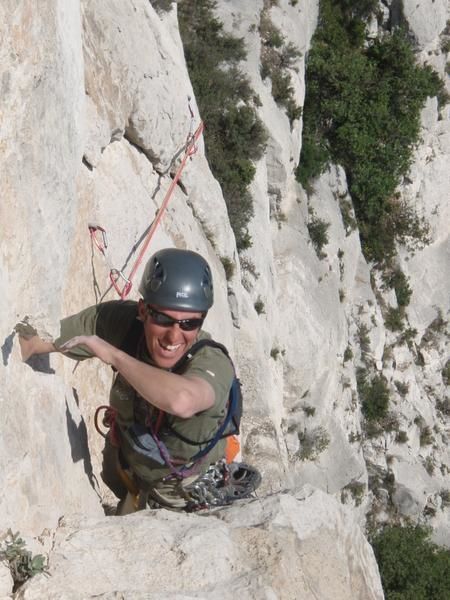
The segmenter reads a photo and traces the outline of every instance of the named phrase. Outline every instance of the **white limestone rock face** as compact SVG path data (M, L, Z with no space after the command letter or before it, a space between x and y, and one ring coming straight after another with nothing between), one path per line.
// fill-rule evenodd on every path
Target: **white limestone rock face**
M2 289L0 304L0 324L2 344L2 366L0 374L0 400L2 416L0 423L1 482L0 509L0 531L11 528L22 533L40 533L44 527L55 527L62 513L82 510L96 517L102 514L86 442L86 426L71 389L55 373L53 362L44 357L24 366L21 362L13 327L20 318L29 315L42 331L51 331L60 310L70 253L70 241L77 213L76 179L81 163L84 131L83 92L83 61L81 49L81 23L79 4L47 1L37 11L33 3L3 2L0 10L2 37L0 57L3 73L2 101L1 178L4 184L0 209L0 217L3 224L0 252L0 274Z
M274 598L289 600L300 598L381 600L383 595L372 550L349 514L329 496L306 486L297 496L282 494L238 505L207 515L178 515L164 510L143 512L120 518L112 517L100 520L67 520L58 528L49 560L51 577L38 576L25 585L16 598L24 600L42 599L109 598L119 597L134 599L186 598L231 599L237 596L247 599Z
M14 583L8 566L6 562L0 562L0 599L4 600L11 597L8 595L12 592Z
M426 518L435 529L434 539L448 546L450 531L450 513L447 506L441 501L450 485L448 441L450 432L449 415L449 388L442 373L450 357L450 270L450 231L448 226L450 215L448 157L450 153L450 125L448 119L439 118L436 98L429 99L422 113L422 142L416 151L410 173L401 190L402 196L429 224L430 243L422 249L410 253L404 248L400 248L400 266L409 279L412 292L411 300L406 312L409 326L417 331L411 351L405 346L394 349L394 361L391 381L402 381L409 387L400 408L402 427L407 433L406 448L401 449L390 436L385 452L396 457L392 468L399 490L394 497L401 513L407 516L413 511L419 521Z
M70 248L70 239L77 209L76 176L81 163L84 128L83 95L83 59L81 49L81 22L78 2L64 3L55 0L46 2L37 11L33 2L2 2L0 9L2 43L0 50L0 63L2 67L2 96L0 162L2 183L1 221L3 225L0 249L0 279L3 292L0 302L1 340L9 334L17 317L29 309L29 291L33 291L33 302L39 315L48 324L54 314L58 312L62 294L61 275L66 270Z
M1 165L4 194L0 209L3 223L12 223L1 240L0 273L3 290L0 309L3 363L0 398L2 407L1 434L2 463L0 474L3 489L14 490L0 498L1 527L37 535L44 527L54 527L62 514L80 511L96 516L102 514L100 502L106 492L99 476L101 440L93 428L94 408L107 402L112 370L93 361L74 370L74 363L46 356L21 365L14 323L26 316L48 338L57 336L59 319L98 301L108 288L110 266L130 270L136 256L136 248L162 201L181 159L174 162L167 173L161 173L181 148L191 127L187 99L192 92L184 61L174 10L160 17L147 1L128 6L116 2L63 5L49 0L36 16L32 4L3 3L0 9L4 34L0 57L3 70L3 106L11 118L2 122ZM215 280L216 301L206 327L232 350L233 343L223 266L204 234L210 228L215 231L218 256L234 256L235 248L220 188L211 177L200 138L196 155L189 161L148 254L166 245L199 250L210 262ZM100 224L108 231L108 261L104 261L91 243L88 232L88 223ZM131 298L135 298L143 264L137 272ZM195 218L197 202L202 224ZM111 290L105 299L118 298ZM195 99L190 102L195 113ZM196 113L194 126L200 121Z
M435 49L439 48L439 36L444 29L449 15L448 2L445 0L405 0L402 2L404 15L408 24L415 36L420 48Z
M84 33L83 37L86 68L86 91L93 118L89 121L87 146L85 157L90 164L96 165L103 148L113 139L119 139L124 135L143 150L152 162L162 171L170 166L172 148L182 143L189 128L188 98L193 96L192 88L186 75L183 54L177 27L176 14L172 11L162 19L155 11L149 2L124 3L119 0L109 0L105 2L82 2Z

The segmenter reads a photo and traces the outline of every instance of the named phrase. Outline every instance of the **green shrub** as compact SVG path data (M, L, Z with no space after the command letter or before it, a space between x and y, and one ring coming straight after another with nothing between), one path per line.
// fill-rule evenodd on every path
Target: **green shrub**
M436 403L436 407L443 415L450 416L450 398L445 398L442 400L437 400Z
M255 174L254 161L258 160L264 152L267 136L265 129L254 108L258 101L248 79L237 66L246 56L243 39L236 38L224 32L222 23L214 16L215 0L198 0L194 2L182 2L178 4L179 25L189 74L205 126L204 136L207 156L212 172L221 185L238 248L242 250L251 246L251 239L247 231L248 224L253 215L253 203L248 187Z
M389 401L389 391L386 380L382 375L376 375L371 379L368 378L367 370L359 368L357 371L357 387L359 396L362 404L361 408L364 416L368 421L379 421L386 417L388 413Z
M358 339L362 354L366 354L369 353L371 349L370 346L370 339L368 326L364 323L360 323L358 327Z
M399 337L397 341L397 344L408 344L408 346L411 346L411 344L414 339L417 335L418 331L414 328L406 328Z
M0 560L7 561L16 588L27 580L39 573L47 573L48 567L44 556L40 554L33 556L31 552L26 549L24 540L20 537L18 532L14 534L11 530L8 530L7 535L4 541L0 546Z
M443 600L450 597L450 577L446 576L450 571L450 551L437 546L429 539L431 530L416 526L401 527L396 526L386 528L374 536L371 541L378 564L386 600Z
M448 359L444 367L441 372L443 381L446 386L450 385L450 359Z
M399 307L404 307L408 305L413 291L409 285L408 279L399 267L387 270L384 272L382 277L385 288L390 288L395 290L397 302Z
M154 9L158 12L169 12L172 8L173 0L151 0L151 2L150 2Z
M297 434L300 442L300 450L296 453L296 457L303 461L306 460L315 460L321 452L322 452L329 446L330 438L326 430L322 427L318 427L312 430L305 430Z
M444 37L441 42L440 48L441 46L441 51L446 54L450 52L450 38L446 37Z
M327 232L330 224L314 215L314 212L307 225L308 232L312 243L317 255L321 259L325 256L322 252L323 247L327 244L329 240Z
M398 443L406 443L408 440L408 436L406 431L401 430L397 432L397 434L395 440Z
M272 83L272 96L277 104L284 107L291 124L302 116L302 107L298 106L295 100L294 90L289 69L294 68L295 63L302 54L292 42L287 43L281 32L273 23L266 8L261 14L259 29L262 43L261 56L261 66L260 73L262 79L270 78Z
M235 270L235 263L229 258L225 256L221 256L220 259L225 271L226 279L229 280L233 277Z
M254 304L255 311L256 311L258 315L265 313L265 305L263 301L262 301L260 297L258 297Z
M389 330L394 331L402 331L404 328L404 310L401 308L389 307L386 312L385 319L385 325Z
M353 352L350 346L347 346L344 352L344 362L346 362L352 359L353 357Z
M316 409L316 408L309 405L306 405L302 406L302 409L306 415L307 416L309 417L314 416Z
M353 480L342 489L341 498L342 502L345 498L345 491L349 491L354 501L356 506L359 506L362 502L366 488L366 484Z
M407 383L396 380L394 383L396 388L398 392L402 397L406 396L409 390L409 384Z
M431 456L427 456L425 459L424 463L424 467L430 477L433 476L433 475L435 471L435 467L433 458Z
M421 428L420 435L420 446L423 446L430 445L434 442L434 438L430 426L426 426Z
M270 352L270 356L275 360L277 360L280 353L280 349L277 347L273 347Z
M367 258L380 262L389 261L395 253L395 241L415 240L417 235L424 241L425 230L422 221L395 196L395 191L401 179L408 171L414 147L419 140L420 128L420 112L427 97L437 95L444 87L438 76L429 66L422 67L416 64L413 49L406 34L398 29L366 44L364 24L360 17L375 6L374 2L355 3L327 0L321 0L319 25L316 30L308 57L306 77L307 86L303 115L304 123L303 142L297 176L300 182L306 186L325 169L330 159L344 167L354 204L364 250Z

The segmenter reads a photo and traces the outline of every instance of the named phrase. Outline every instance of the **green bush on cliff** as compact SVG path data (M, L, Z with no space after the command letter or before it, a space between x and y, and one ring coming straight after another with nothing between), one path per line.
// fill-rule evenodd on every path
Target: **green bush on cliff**
M375 3L368 0L362 3L338 0L321 0L319 22L308 58L306 76L306 96L303 110L304 124L303 144L297 175L298 179L307 189L313 179L322 173L330 160L341 164L345 169L354 203L364 250L368 259L381 262L395 254L395 240L404 242L412 238L426 242L426 229L416 214L403 204L395 194L396 188L410 166L412 151L419 140L420 128L420 112L427 97L436 95L442 90L442 83L436 73L428 66L422 67L416 63L411 43L404 31L396 30L366 44L363 19L374 7Z
M231 225L235 234L238 249L244 249L252 244L247 229L248 223L253 215L253 203L248 187L255 174L254 162L262 156L267 138L264 127L255 110L258 99L255 95L246 76L240 70L237 64L247 56L243 41L224 32L222 23L214 16L215 0L194 0L190 2L182 2L178 4L179 25L189 74L205 127L204 136L207 156L212 172L221 185L228 210Z
M394 526L385 529L373 537L371 541L378 564L386 600L434 600L450 598L450 552L446 549L439 547L429 540L430 530L417 526L404 527Z

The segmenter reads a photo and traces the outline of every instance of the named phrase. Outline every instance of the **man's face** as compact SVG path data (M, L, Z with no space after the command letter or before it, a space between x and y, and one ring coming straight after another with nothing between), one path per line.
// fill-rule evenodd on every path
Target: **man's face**
M170 317L175 320L202 319L202 313L198 312L175 311L161 307L155 306L148 307L141 299L139 302L139 315L144 324L144 329L147 348L155 363L159 367L167 369L173 367L177 362L187 351L194 342L198 334L201 324L199 323L195 329L188 331L182 329L178 323L167 325L158 324L158 313Z

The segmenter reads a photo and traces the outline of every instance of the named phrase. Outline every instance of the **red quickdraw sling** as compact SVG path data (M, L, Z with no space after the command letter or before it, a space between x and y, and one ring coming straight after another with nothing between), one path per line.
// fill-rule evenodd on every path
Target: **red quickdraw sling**
M93 224L88 225L90 235L92 242L97 248L107 262L110 269L109 277L112 285L122 300L128 296L132 288L132 282L148 248L151 240L157 228L163 217L187 162L197 151L197 143L204 129L204 124L201 120L196 130L192 132L192 126L194 115L190 105L189 109L191 117L191 126L184 147L184 155L175 175L169 187L145 238L140 251L137 257L128 277L119 269L115 268L110 265L106 255L107 243L107 239L106 230L99 225Z

